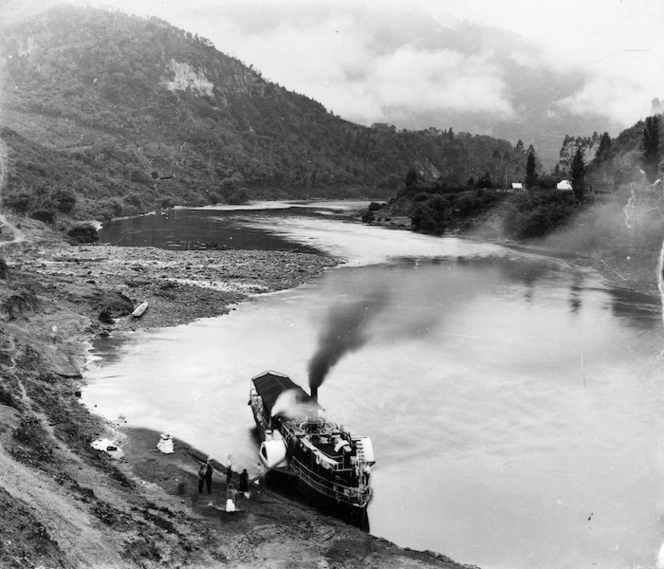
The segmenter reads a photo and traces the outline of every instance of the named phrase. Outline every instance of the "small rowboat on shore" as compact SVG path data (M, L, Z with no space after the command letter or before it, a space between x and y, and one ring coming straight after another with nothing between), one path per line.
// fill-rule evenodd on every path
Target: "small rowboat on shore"
M144 314L148 307L148 303L149 302L145 301L136 307L136 308L132 313L132 317L137 318L139 318Z

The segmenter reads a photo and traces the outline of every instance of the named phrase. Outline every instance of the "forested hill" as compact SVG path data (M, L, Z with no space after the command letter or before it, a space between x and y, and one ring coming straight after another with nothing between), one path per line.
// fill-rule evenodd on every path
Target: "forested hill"
M2 30L0 41L3 68L2 137L9 151L10 172L4 192L7 206L29 213L46 205L59 211L71 210L72 217L133 214L162 203L196 204L268 197L391 196L411 168L425 178L463 180L484 175L513 150L507 141L449 131L398 131L389 125L359 126L334 115L317 102L263 79L257 70L219 52L211 43L155 18L143 19L115 11L63 6Z

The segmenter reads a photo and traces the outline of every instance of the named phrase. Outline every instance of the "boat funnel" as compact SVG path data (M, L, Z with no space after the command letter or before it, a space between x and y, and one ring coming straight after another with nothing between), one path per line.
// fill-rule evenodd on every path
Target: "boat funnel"
M314 386L311 386L311 398L316 404L318 401L318 387Z

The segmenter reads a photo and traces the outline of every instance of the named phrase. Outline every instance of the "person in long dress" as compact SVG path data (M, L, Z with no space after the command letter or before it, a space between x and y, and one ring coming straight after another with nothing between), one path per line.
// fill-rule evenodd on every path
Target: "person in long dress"
M198 488L199 494L203 493L204 484L205 480L206 472L206 465L202 463L201 464L198 471Z
M212 477L213 473L212 459L208 458L207 460L205 474L205 481L207 489L207 494L211 494Z
M236 492L230 485L227 490L226 512L235 512L236 510L235 506Z

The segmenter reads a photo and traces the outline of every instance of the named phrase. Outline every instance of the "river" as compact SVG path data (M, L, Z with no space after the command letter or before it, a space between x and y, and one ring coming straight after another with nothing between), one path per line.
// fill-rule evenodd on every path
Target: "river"
M329 416L356 433L371 436L378 460L373 473L374 498L368 510L372 533L414 549L429 549L486 569L655 567L664 532L664 416L661 306L653 299L612 288L596 276L558 260L461 239L433 237L346 222L323 204L312 208L260 211L181 210L182 221L142 218L114 222L104 240L151 244L242 241L239 234L256 239L253 245L318 251L345 258L347 263L296 289L253 297L226 316L201 320L191 325L140 332L96 344L88 370L84 401L109 419L122 415L130 424L170 432L223 461L230 452L238 466L254 467L257 447L251 436L253 420L247 404L250 377L268 369L282 371L306 388L307 366L331 311L381 292L387 300L371 322L365 345L342 359L320 388L319 399ZM156 236L154 224L168 227ZM204 235L189 232L204 227Z

